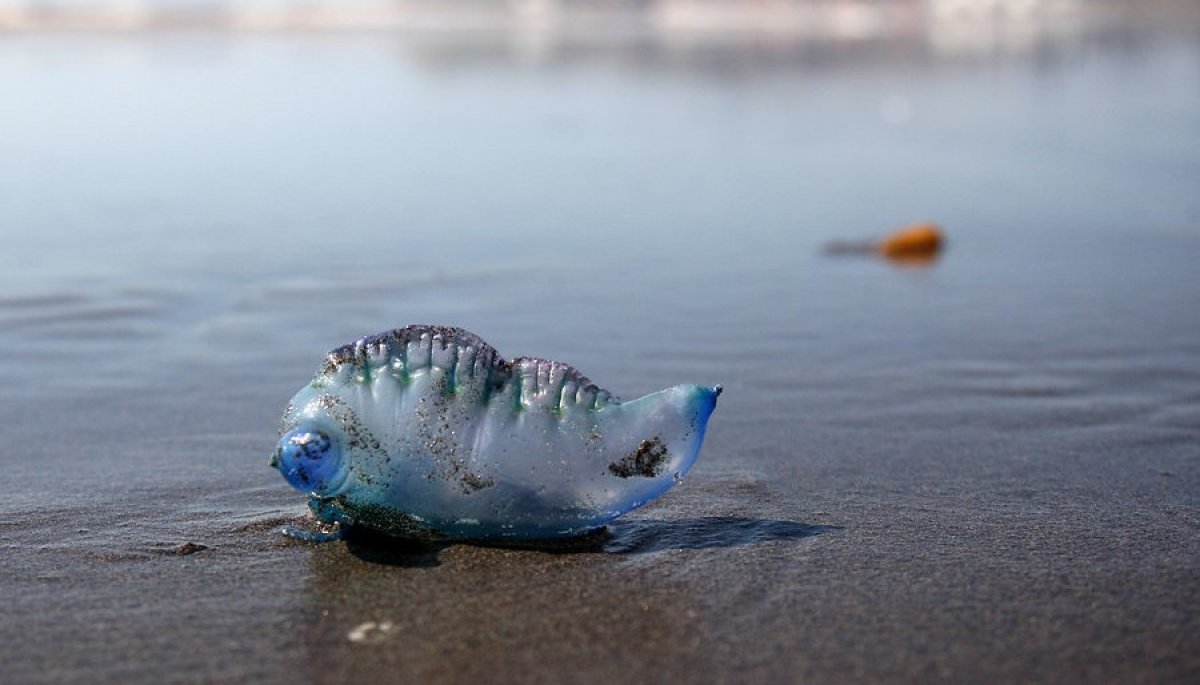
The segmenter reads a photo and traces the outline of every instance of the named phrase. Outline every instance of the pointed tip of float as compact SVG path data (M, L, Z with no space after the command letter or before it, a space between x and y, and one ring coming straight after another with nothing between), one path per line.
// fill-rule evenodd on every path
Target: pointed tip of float
M715 410L719 396L723 393L724 387L720 384L712 386L700 386L700 396L704 399L702 400L706 407L706 411L709 415Z

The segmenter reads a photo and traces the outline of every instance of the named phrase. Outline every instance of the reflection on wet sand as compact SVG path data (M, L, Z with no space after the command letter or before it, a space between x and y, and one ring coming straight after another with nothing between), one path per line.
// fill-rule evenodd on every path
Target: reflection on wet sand
M382 565L412 568L426 568L440 566L439 555L447 549L464 545L550 554L599 554L616 555L645 554L670 550L693 550L738 547L766 542L797 540L821 534L829 530L828 526L806 524L792 521L724 516L665 520L632 518L619 520L592 534L575 539L514 543L482 543L434 542L398 539L364 530L354 530L348 533L345 543L348 552L361 560Z
M554 664L572 664L572 672L617 677L631 669L641 672L687 672L695 667L684 663L674 645L687 645L703 638L707 628L694 620L700 613L687 607L696 599L674 582L655 582L653 570L629 568L614 573L619 557L549 554L528 551L467 546L454 546L441 552L439 569L421 565L384 567L347 552L345 546L326 545L312 551L305 607L293 634L306 658L306 671L330 682L371 682L385 673L392 682L438 682L452 676L456 681L485 681L497 673L532 675L552 668Z
M677 520L630 519L583 541L540 549L452 544L403 544L391 539L362 537L312 548L305 596L309 599L294 637L302 640L309 673L321 674L321 680L348 682L385 673L397 681L431 680L451 674L457 679L484 678L497 672L534 674L555 664L574 663L575 672L616 677L628 672L686 674L699 667L684 658L706 640L709 628L689 586L687 556L676 557L668 574L660 564L633 564L626 555L654 553L686 555L691 551L797 540L825 532L825 527L794 522L727 517L707 517ZM476 657L486 647L486 664Z

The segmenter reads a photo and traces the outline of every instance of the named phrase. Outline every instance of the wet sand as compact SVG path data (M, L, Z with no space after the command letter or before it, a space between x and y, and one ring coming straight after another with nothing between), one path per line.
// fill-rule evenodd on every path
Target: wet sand
M21 64L60 70L5 121L25 133L56 133L48 147L8 142L26 172L0 172L14 207L0 264L1 415L0 650L4 682L578 682L676 680L699 682L1195 682L1200 668L1200 335L1196 168L1196 39L1172 34L1065 46L1061 63L1020 54L980 61L941 57L898 76L890 59L773 65L758 81L672 64L664 71L593 63L561 69L522 62L411 66L391 39L248 38L182 48L125 38L85 45L27 37L0 47L0 82L33 85ZM684 484L582 544L543 549L382 544L377 539L314 545L283 538L278 528L304 514L303 502L267 464L282 406L337 344L413 321L465 326L506 354L561 358L626 398L684 381L725 386L698 464ZM822 255L821 245L925 218L922 207L947 227L948 252L925 268ZM122 109L95 99L87 135L64 140L78 116L50 107L89 83L100 92L132 78ZM227 103L210 117L154 128L159 116L185 113L173 97ZM873 107L902 89L915 108L910 124L882 122ZM286 74L297 91L236 104ZM46 202L41 189L56 178L72 202ZM1155 126L1126 126L1154 101ZM189 96L154 96L173 81Z
M1195 395L1143 407L1152 420L1125 420L1117 407L1139 401L1111 390L1055 391L1055 382L1012 371L951 368L929 376L951 387L913 399L863 379L830 402L828 389L799 387L756 401L751 384L734 382L694 476L670 494L577 547L531 550L466 545L402 546L370 540L312 546L282 537L279 526L302 513L298 499L265 465L273 409L268 395L212 404L200 387L187 395L139 390L139 399L5 406L7 444L27 445L5 510L3 584L9 599L0 629L9 682L130 682L492 680L507 682L676 678L699 681L1025 680L1188 681L1198 669L1196 511ZM953 411L963 395L974 396L980 413ZM1160 373L1197 380L1195 369L1161 369Z

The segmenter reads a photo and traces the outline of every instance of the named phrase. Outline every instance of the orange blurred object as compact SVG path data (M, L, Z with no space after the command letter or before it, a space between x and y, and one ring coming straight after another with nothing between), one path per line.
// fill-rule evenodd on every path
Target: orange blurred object
M944 242L941 230L935 223L921 223L910 225L898 230L882 240L876 246L876 251L887 258L900 260L932 258L940 252Z

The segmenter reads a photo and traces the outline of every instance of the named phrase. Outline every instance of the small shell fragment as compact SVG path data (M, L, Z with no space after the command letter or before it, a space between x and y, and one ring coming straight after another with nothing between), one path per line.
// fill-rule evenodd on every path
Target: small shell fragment
M358 625L348 632L347 638L350 642L359 643L367 643L371 644L383 641L392 630L395 625L390 621L383 621L381 622L369 621Z

